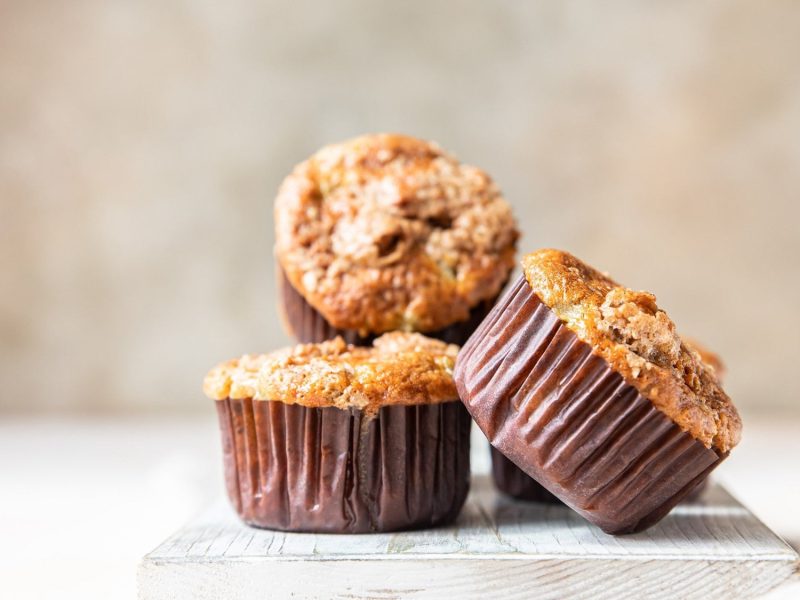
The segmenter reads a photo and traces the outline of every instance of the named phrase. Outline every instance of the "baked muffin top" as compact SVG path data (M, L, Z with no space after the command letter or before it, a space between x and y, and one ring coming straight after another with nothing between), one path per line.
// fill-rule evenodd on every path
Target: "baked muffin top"
M544 248L522 258L522 265L528 282L535 294L583 341L587 343L647 399L683 429L709 448L713 446L724 454L739 442L741 435L741 419L730 399L722 389L712 368L708 368L697 353L683 342L670 318L657 306L654 294L626 288L566 252Z
M259 370L268 359L270 355L264 354L246 354L239 358L228 360L214 367L205 377L203 383L203 391L209 399L222 400L227 398L236 399L253 398L257 395L258 376Z
M458 399L452 374L458 347L414 333L392 332L375 339L372 347L358 347L345 344L341 338L315 344L304 344L257 356L250 355L220 364L209 372L204 381L204 391L211 399L242 398L277 401L314 407L334 406L344 409L352 407L374 412L382 406L394 404L434 404Z
M363 336L394 330L433 332L468 318L471 307L498 295L514 264L515 245L518 235L511 209L490 177L479 168L463 165L432 142L395 134L367 135L323 148L296 167L281 185L275 202L276 256L290 282L333 327L356 330Z

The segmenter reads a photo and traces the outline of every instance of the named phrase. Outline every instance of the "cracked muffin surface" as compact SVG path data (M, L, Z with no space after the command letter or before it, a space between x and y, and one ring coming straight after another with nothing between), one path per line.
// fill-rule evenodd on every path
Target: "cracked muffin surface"
M657 304L654 294L626 288L568 253L551 249L545 249L523 256L522 263L526 278L534 293L583 341L587 343L658 409L707 447L714 447L721 452L727 452L739 442L741 435L741 419L734 405L721 387L715 370L703 361L700 354L680 337L673 322Z
M491 178L481 169L460 163L434 143L396 134L375 134L324 147L294 169L281 186L275 202L276 256L290 284L335 328L357 330L362 336L395 330L431 332L468 319L472 308L497 296L514 265L515 246L518 234L510 207Z
M452 374L458 347L414 333L392 332L378 337L370 347L348 345L340 338L314 344L303 344L260 355L249 355L222 363L210 371L204 380L204 391L209 398L217 400L241 398L297 404L313 407L335 406L342 409L353 408L375 413L380 407L394 404L413 405L456 401L458 397Z

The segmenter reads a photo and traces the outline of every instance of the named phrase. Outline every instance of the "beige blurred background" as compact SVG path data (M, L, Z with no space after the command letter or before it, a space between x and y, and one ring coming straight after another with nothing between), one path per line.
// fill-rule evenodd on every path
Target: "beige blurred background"
M8 411L211 410L199 389L205 370L220 359L287 343L276 314L271 209L276 187L292 166L323 144L370 131L399 131L437 140L465 161L484 167L497 179L517 212L523 232L522 251L550 245L570 250L629 285L654 291L683 331L720 352L729 366L729 392L745 410L800 409L800 380L796 375L800 321L800 3L795 1L547 2L302 2L122 1L30 2L0 1L0 290L0 408Z

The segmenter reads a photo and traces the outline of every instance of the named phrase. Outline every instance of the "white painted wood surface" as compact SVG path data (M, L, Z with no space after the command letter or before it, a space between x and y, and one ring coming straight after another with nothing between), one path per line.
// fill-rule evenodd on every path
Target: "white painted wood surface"
M512 501L497 494L485 475L474 477L473 490L457 523L447 528L389 534L353 535L290 534L250 528L241 524L226 502L222 502L174 534L144 558L139 569L140 600L225 598L236 600L275 598L542 598L632 599L647 598L755 598L797 574L798 555L719 485L711 488L701 503L680 505L657 526L644 533L621 537L607 536L565 507Z

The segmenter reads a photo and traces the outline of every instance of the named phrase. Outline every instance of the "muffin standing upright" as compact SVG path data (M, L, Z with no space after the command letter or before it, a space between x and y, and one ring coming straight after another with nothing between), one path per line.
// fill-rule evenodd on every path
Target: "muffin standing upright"
M496 448L565 503L609 533L637 532L655 523L712 471L739 441L741 430L739 415L712 372L681 340L670 318L657 306L654 295L625 288L567 253L543 249L523 258L524 275L510 288L460 352L454 375L460 395L476 422Z
M319 342L339 335L354 344L368 344L376 335L395 330L420 332L448 342L462 344L490 309L507 280L513 265L518 232L509 206L488 174L477 168L461 164L433 143L399 135L368 135L325 147L295 168L281 186L275 202L276 248L285 325L299 342Z
M240 517L249 524L278 530L352 533L398 530L439 525L452 521L461 509L469 488L469 443L470 417L457 395L452 376L457 347L419 335L396 332L379 337L371 348L348 346L340 338L317 344L302 345L265 355L247 356L221 364L208 374L203 385L207 395L216 401L223 441L224 464L228 494Z

